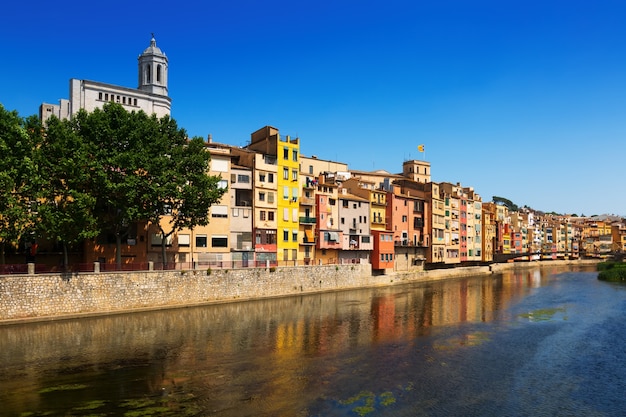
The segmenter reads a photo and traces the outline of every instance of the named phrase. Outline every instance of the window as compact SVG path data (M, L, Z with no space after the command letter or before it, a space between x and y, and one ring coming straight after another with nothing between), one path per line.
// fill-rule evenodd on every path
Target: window
M274 204L274 193L272 192L268 192L268 200L267 198L268 203L272 204L273 202Z
M211 158L211 162L210 167L212 171L221 172L228 172L228 160L215 158Z
M289 210L288 208L284 208L283 211L283 220L285 221L289 221Z
M260 221L265 221L266 219L266 211L263 210L259 212L259 217Z
M289 149L286 147L284 147L283 150L283 158L284 160L288 160L289 158Z
M408 216L404 215L402 217L402 222L405 223L407 222L407 217Z
M242 174L238 174L237 177L237 181L240 183L248 183L250 182L250 178L249 175Z
M178 235L178 243L179 247L189 247L190 245L190 235L188 234L182 234Z
M207 236L205 235L196 235L196 239L195 246L199 248L201 247L206 248L207 246Z
M287 200L288 198L289 200L289 188L288 186L284 186L283 189L283 199Z
M264 192L259 192L259 201L265 201L265 199L266 193Z
M288 180L289 178L289 169L287 168L283 168L283 178L284 180Z
M298 160L298 151L294 149L293 151L292 149L292 160L295 162L299 161Z
M159 84L161 81L161 65L157 65L157 69L156 80Z
M98 97L99 100L102 100L103 96L103 93L101 92L99 92Z
M298 240L298 231L297 229L293 229L292 232L292 240L293 242L297 242Z
M266 175L261 173L259 175L259 181L261 182L265 182L266 178Z
M313 166L311 165L309 165L308 173L312 175L313 173Z
M216 205L211 207L211 216L214 218L227 218L228 208L226 205Z
M294 202L297 201L298 193L298 189L299 188L296 187L292 188L292 198Z
M283 232L283 241L287 242L289 239L289 231L288 229L284 229Z
M333 198L329 198L329 205L333 206L336 205L336 200Z
M268 182L270 183L274 183L274 174L272 173L268 173Z
M292 179L293 181L297 181L298 177L298 170L294 169L292 169Z
M223 235L215 235L213 236L212 237L212 247L228 247L228 240L227 236Z
M228 181L224 180L220 180L218 183L218 188L223 189L227 189L228 187Z
M268 221L274 221L275 217L275 215L274 211L268 211Z

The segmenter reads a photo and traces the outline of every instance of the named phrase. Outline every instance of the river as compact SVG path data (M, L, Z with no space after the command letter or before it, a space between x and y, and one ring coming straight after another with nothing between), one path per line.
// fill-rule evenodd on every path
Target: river
M626 411L626 366L626 326L622 323L626 310L626 287L598 281L593 267L543 268L507 271L496 275L320 294L111 316L0 326L0 416L296 416L616 416Z

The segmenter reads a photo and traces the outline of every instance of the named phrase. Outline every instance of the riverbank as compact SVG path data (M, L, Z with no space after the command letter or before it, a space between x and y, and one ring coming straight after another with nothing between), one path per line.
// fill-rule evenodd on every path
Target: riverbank
M308 294L332 291L430 281L496 273L506 270L556 266L595 264L596 260L557 260L516 263L492 264L487 266L465 267L409 272L396 272L383 275L372 275L371 264L357 264L234 270L150 271L72 274L55 274L0 277L0 326L27 322L56 320L101 315L129 313L150 310L181 308L201 305Z

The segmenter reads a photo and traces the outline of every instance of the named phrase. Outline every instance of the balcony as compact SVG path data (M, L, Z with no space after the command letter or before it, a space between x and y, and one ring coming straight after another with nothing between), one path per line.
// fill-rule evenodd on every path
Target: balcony
M306 236L302 239L301 244L304 245L315 245L316 241L317 240L313 237L308 237Z
M301 197L300 200L300 205L313 206L315 205L315 200L312 198L305 197Z
M316 224L316 219L317 218L313 217L301 216L303 217L299 217L299 223L302 224Z

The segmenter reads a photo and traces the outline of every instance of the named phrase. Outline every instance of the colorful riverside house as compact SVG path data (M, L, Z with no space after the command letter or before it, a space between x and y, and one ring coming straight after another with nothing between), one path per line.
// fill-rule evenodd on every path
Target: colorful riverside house
M429 205L426 201L425 184L407 179L393 181L393 190L387 193L387 216L389 227L393 234L395 257L395 271L403 271L423 268L426 259L429 237Z
M233 147L231 151L236 158L236 164L251 169L252 175L252 205L253 209L252 224L252 233L254 253L254 258L257 264L261 265L265 264L276 265L277 261L277 251L278 209L277 205L278 195L278 178L277 150L278 142L276 129L267 126L252 134L251 144L243 148Z
M372 268L373 271L385 273L394 269L394 253L395 255L394 247L393 234L391 231L379 230L372 230L373 244L374 242L371 260Z
M444 262L447 264L456 264L460 263L460 196L462 193L461 186L445 182L440 184L439 188L441 197L444 201L445 213L445 247Z
M305 264L311 264L315 262L316 258L316 246L319 237L318 234L316 200L316 192L319 182L319 177L329 178L328 182L339 183L337 179L340 177L343 180L347 172L347 164L333 161L320 159L316 156L308 157L300 155L300 180L301 196L299 200L299 248L298 259L303 259ZM323 182L327 182L324 178Z
M429 182L425 184L426 195L425 200L430 203L431 210L430 223L429 228L431 232L430 246L427 255L427 263L436 264L444 262L445 246L445 227L446 223L445 214L445 203L440 191L440 183Z
M272 263L278 262L284 265L296 265L298 256L299 208L298 202L299 194L299 140L281 136L277 128L266 126L251 134L251 142L244 149L255 152L254 164L253 169L255 173L255 249L257 261L268 261Z
M339 188L338 205L339 227L343 237L341 250L339 254L340 259L340 263L370 263L371 253L373 246L369 217L370 213L370 204L368 200L348 193L346 189Z
M317 227L316 244L316 261L322 264L327 263L338 263L343 240L343 233L338 224L339 213L338 206L338 186L334 178L328 176L320 175L316 183L316 223Z
M462 189L467 200L466 223L467 233L466 231L467 243L467 262L482 262L482 200L479 194L474 191L473 187L466 187Z
M481 216L482 224L481 249L482 251L481 262L493 262L494 249L496 242L495 204L487 202L482 204L482 211Z

